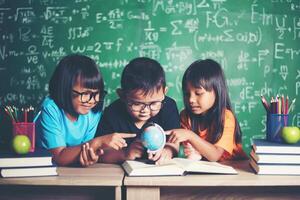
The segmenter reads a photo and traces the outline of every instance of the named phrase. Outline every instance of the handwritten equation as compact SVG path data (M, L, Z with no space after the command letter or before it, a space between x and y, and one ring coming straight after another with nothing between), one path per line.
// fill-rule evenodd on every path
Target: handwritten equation
M234 0L173 0L169 1L159 0L120 0L116 1L92 0L61 1L55 0L29 0L14 2L7 0L0 0L0 80L1 84L0 97L1 102L6 104L37 105L41 102L48 91L48 82L55 67L60 58L71 53L85 54L91 57L97 62L104 77L107 91L106 106L116 98L115 89L120 86L120 77L123 69L130 59L139 56L147 56L158 60L165 69L169 91L168 95L176 99L179 109L183 108L181 85L181 79L185 70L194 60L210 58L214 59L222 65L226 75L232 104L243 131L243 139L248 149L251 137L263 137L265 132L265 113L259 99L261 94L268 98L278 95L287 95L291 99L297 97L296 108L292 113L291 121L293 125L299 126L300 120L300 0L268 0L264 1L246 0L239 6Z

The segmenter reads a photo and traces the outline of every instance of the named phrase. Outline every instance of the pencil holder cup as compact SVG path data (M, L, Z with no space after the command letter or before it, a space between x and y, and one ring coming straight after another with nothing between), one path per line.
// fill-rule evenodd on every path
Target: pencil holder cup
M281 135L281 130L284 126L288 126L289 122L289 115L287 114L269 114L268 113L267 118L266 137L268 141L281 143L282 142L283 142Z
M26 135L30 139L31 145L30 152L34 152L35 148L35 123L18 122L14 122L13 125L13 136L18 135Z

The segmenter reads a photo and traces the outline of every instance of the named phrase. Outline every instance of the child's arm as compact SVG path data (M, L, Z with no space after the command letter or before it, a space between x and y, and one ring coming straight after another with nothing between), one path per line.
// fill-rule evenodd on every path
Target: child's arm
M52 153L52 155L54 160L57 165L61 166L65 166L79 162L81 165L85 167L93 164L97 162L99 158L103 153L103 149L98 149L96 153L92 148L90 148L88 143L86 143L81 145L70 147L60 147L48 150Z
M214 145L198 136L198 135L191 131L186 129L174 129L170 131L166 131L166 134L170 134L170 136L168 142L175 143L181 143L179 142L189 141L196 150L209 161L218 161L222 156L224 152L224 149L220 147Z
M86 143L82 145L82 150L79 157L80 164L85 167L86 167L93 164L97 163L99 159L99 155L100 156L104 153L103 149L98 149L95 153L93 149L89 147L89 143Z
M145 150L145 149L141 141L142 140L137 139L133 141L127 149L123 149L125 150L125 159L128 160L134 160L140 158L142 158L143 154Z
M109 149L105 149L105 153L103 156L102 155L100 160L101 162L110 163L121 163L126 160L134 160L143 156L144 148L140 140L135 140L135 141L131 143L129 147L121 149L122 150Z
M118 164L122 163L125 159L125 151L124 149L118 150L113 149L111 148L106 148L108 149L104 149L104 153L99 159L100 162L107 163Z
M81 152L82 146L83 145L76 145L78 146L66 147L59 147L48 150L52 153L53 159L57 165L62 166L66 166L79 161L79 156Z
M113 163L118 163L124 159L122 148L127 147L127 144L125 138L129 138L136 137L136 134L120 133L112 133L114 134L109 134L101 136L99 136L91 140L87 143L89 145L92 152L87 153L85 152L81 154L81 159L82 157L81 164L86 165L86 163L91 163L94 159L93 160L94 155L98 155L99 158L99 151L101 152L102 148L106 148L105 152L101 153L101 160L102 162ZM86 162L82 162L84 159L82 158L91 158Z
M136 137L136 134L122 133L111 133L113 134L102 135L104 136L99 136L89 141L89 143L91 147L95 151L101 147L101 148L110 147L116 150L119 150L125 147L127 147L127 144L125 138L131 138Z
M86 166L91 164L89 163L94 163L95 157L95 156L99 156L99 148L102 147L111 147L117 149L117 150L127 146L127 145L124 139L125 138L135 137L137 135L135 134L126 134L118 133L116 134L111 134L97 137L89 141L88 147L82 146L87 144L85 144L69 147L60 147L52 149L49 150L53 154L53 158L56 163L60 166L65 166L79 161L81 165ZM81 152L84 148L85 152ZM89 149L93 149L93 152L89 152L92 151Z

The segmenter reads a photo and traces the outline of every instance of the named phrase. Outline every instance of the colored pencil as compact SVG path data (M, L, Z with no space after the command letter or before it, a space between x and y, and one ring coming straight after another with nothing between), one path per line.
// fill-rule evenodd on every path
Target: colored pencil
M285 103L285 114L288 114L288 107L289 101L289 97L287 95Z
M261 100L264 107L267 112L270 112L270 107L264 96L261 95Z
M284 114L285 114L285 106L284 99L284 95L282 95L281 98L281 113Z
M12 121L15 122L15 120L13 116L10 112L9 109L5 108L4 109L5 111Z
M278 101L278 105L277 114L281 114L281 106L282 108L281 104L281 100L279 96L277 103Z
M275 112L273 113L278 114L278 94L275 99Z
M273 96L271 99L271 113L275 113L275 102Z

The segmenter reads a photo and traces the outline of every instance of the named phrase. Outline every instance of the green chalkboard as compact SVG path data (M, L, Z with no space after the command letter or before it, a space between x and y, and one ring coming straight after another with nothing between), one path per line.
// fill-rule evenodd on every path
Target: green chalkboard
M291 121L294 125L300 126L300 23L300 0L246 0L242 1L232 0L174 0L170 1L156 0L76 0L72 1L48 0L0 0L0 80L1 85L0 96L1 104L11 104L19 106L31 105L36 107L47 93L49 79L59 59L65 55L72 53L80 53L90 56L96 60L104 76L108 96L106 100L106 106L116 98L115 88L119 87L120 76L123 68L130 59L139 56L146 56L158 60L163 66L166 72L169 95L177 100L179 110L183 108L181 89L181 82L182 74L190 63L197 59L211 58L217 60L223 67L226 75L233 107L242 128L244 148L249 151L251 137L262 137L265 133L265 112L260 101L261 94L269 99L273 96L280 95L288 95L290 99L298 97L295 108L290 117Z

